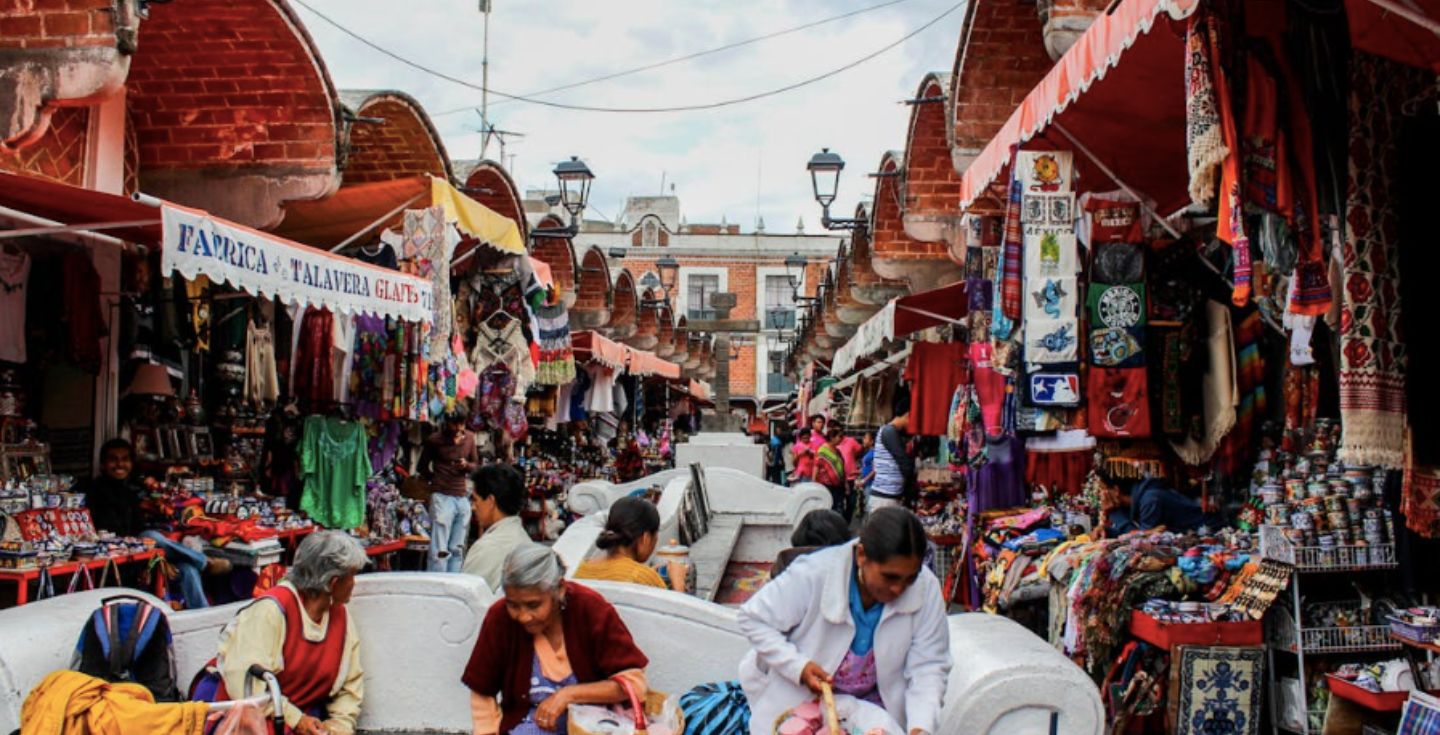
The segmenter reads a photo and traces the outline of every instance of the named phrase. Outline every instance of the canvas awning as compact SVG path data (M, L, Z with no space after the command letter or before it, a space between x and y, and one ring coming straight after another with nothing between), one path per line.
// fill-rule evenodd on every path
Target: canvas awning
M1440 0L1345 0L1346 15L1352 44L1358 49L1440 74Z
M857 328L855 335L835 352L831 374L838 377L850 374L858 361L882 349L893 340L926 328L955 322L968 313L968 300L964 283L960 282L932 290L893 299Z
M322 306L343 314L371 313L416 322L428 322L433 318L430 281L342 257L269 233L258 231L198 210L163 201L144 203L125 197L7 173L0 173L0 206L25 216L58 223L50 227L23 226L10 232L74 231L103 234L161 250L162 275L177 272L190 280L202 275L255 295L280 298L283 302Z
M1081 181L1105 182L1107 188L1112 178L1094 164L1097 158L1118 178L1155 201L1163 212L1175 211L1187 203L1185 84L1185 20L1199 6L1199 0L1123 0L1109 14L1101 14L1019 105L1001 129L968 166L961 179L961 210L968 209L1006 169L1012 146L1080 149L1086 156L1076 155Z
M573 333L572 338L572 348L577 361L594 361L615 371L642 377L655 376L674 380L680 378L680 368L677 364L660 358L651 352L636 349L614 341L598 333L589 330Z
M96 233L149 246L158 246L161 240L160 214L156 208L134 201L129 197L81 188L47 180L0 171L0 206L26 216L18 228L7 233L18 233L22 231L36 235L69 231ZM35 224L35 218L56 223L52 226Z
M461 232L506 253L523 254L527 250L517 223L465 195L443 179L427 175L343 187L330 196L316 200L288 202L285 206L285 216L275 232L286 237L328 249L345 242L357 233L382 230L399 223L405 209L441 206L445 209L446 221L455 224Z

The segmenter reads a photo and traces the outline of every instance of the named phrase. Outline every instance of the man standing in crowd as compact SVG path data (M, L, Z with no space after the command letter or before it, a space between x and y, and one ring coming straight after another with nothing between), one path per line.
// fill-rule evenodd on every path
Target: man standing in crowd
M468 501L467 476L479 466L478 454L472 433L465 426L465 417L457 412L446 415L443 428L426 439L417 469L420 475L428 481L431 492L430 509L432 528L427 570L434 572L457 572L461 570L472 507Z
M533 542L519 517L524 501L524 483L520 472L508 464L490 464L480 468L473 476L475 489L472 499L472 510L483 533L465 555L462 572L483 577L492 591L499 591L504 560L515 547Z
M903 413L898 413L891 421L880 428L876 436L874 451L874 479L869 490L866 509L869 514L882 507L903 506L903 499L908 489L916 481L916 468L914 459L907 452L909 417L908 410Z

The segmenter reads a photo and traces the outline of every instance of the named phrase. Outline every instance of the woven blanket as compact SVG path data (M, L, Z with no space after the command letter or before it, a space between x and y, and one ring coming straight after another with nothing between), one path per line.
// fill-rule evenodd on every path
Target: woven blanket
M1339 458L1348 464L1381 466L1396 469L1404 467L1406 347L1401 332L1400 274L1397 202L1401 105L1417 88L1404 82L1416 78L1397 63L1359 52L1351 63L1350 132L1347 211L1343 252L1343 304L1341 318L1340 406L1343 430Z

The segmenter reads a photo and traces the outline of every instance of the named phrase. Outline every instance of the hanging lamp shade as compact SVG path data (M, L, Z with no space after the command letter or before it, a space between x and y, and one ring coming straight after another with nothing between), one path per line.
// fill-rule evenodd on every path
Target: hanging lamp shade
M137 367L135 374L127 390L127 395L146 395L172 397L176 394L166 368L157 364L145 364Z

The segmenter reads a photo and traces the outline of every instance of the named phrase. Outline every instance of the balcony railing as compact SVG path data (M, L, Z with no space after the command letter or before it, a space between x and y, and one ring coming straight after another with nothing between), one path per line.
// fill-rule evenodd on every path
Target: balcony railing
M788 394L794 390L794 384L784 374L769 373L766 377L766 390L767 394Z

